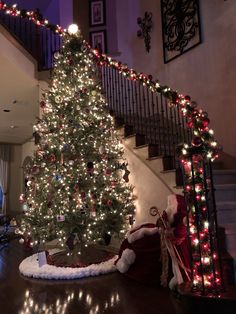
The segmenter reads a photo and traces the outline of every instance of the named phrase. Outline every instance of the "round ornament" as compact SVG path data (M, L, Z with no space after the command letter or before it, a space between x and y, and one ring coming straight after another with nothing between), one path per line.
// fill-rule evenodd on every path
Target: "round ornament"
M73 166L74 164L74 160L69 160L69 162L68 162L70 166Z
M25 242L23 238L22 237L19 241L20 244L24 244L24 242Z
M99 153L102 154L106 151L105 150L104 146L101 145L99 148Z
M96 96L97 93L96 90L92 90L91 93L92 96Z
M56 156L53 154L52 153L49 157L49 159L52 163L53 162L56 160Z
M62 103L62 97L58 95L58 96L55 97L55 101L57 104Z
M53 56L54 56L54 59L58 60L60 58L61 54L59 52L55 52Z
M192 145L196 147L198 147L202 145L202 139L199 137L195 136L192 140Z
M111 175L112 174L112 170L109 168L107 169L106 170L106 175Z
M33 165L32 169L32 173L35 175L35 174L39 174L40 170L40 169L37 165Z
M40 100L40 106L41 108L45 108L46 107L46 103L43 99L41 102Z
M108 200L107 203L108 206L112 206L113 203L112 200Z

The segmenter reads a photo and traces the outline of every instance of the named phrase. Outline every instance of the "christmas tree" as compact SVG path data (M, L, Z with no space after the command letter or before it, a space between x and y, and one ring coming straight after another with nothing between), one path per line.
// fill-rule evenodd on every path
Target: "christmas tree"
M121 234L125 232L128 216L134 212L132 189L128 183L128 172L123 157L123 150L115 130L113 119L109 114L107 105L102 92L101 83L94 62L90 48L80 35L80 31L75 29L74 34L68 33L63 34L63 44L60 52L54 54L55 61L50 89L43 94L43 99L40 103L43 114L34 127L34 134L38 144L32 163L28 171L27 189L25 198L28 209L25 213L20 232L31 239L33 243L44 243L52 239L58 239L61 245L73 249L76 240L80 247L103 240L113 234Z

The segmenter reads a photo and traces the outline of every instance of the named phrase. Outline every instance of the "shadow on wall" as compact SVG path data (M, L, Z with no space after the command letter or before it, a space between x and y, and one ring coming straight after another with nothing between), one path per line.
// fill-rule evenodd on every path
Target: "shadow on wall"
M1 186L0 187L0 211L2 208L3 194Z

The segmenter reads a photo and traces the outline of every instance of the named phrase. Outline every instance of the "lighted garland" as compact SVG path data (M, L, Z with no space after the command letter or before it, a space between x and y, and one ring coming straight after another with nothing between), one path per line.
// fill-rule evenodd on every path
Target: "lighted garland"
M101 66L108 66L116 70L132 81L138 81L148 88L153 92L159 93L169 100L170 106L180 106L182 114L187 119L187 128L191 129L193 137L190 145L185 143L177 148L177 154L181 161L183 167L185 179L184 193L187 199L189 211L189 223L193 260L193 284L195 288L205 291L218 290L221 284L220 273L216 264L217 255L214 244L210 239L211 227L209 223L209 217L208 206L206 197L208 188L206 178L204 175L204 160L213 160L218 157L219 152L221 148L214 138L214 134L213 130L209 128L209 121L208 114L201 109L197 109L197 103L191 100L190 96L184 96L178 93L167 86L161 86L158 81L154 81L151 75L147 75L141 72L137 72L122 63L111 58L104 54L100 54L97 50L91 48L88 44L84 42L94 55L94 59L97 64ZM62 35L68 32L64 30L58 25L49 24L48 20L42 18L41 14L37 11L18 10L16 5L11 7L0 1L0 10L4 10L6 14L13 16L18 16L29 19L34 23L39 26L45 27L58 34Z
M138 81L147 87L152 91L162 94L165 98L169 99L171 105L177 105L181 107L182 114L187 118L187 127L191 129L194 136L192 142L192 146L202 146L202 150L205 156L213 160L218 157L218 154L221 149L217 142L214 139L213 130L208 127L210 121L206 112L201 109L196 109L197 103L191 100L189 96L183 96L167 86L161 86L158 80L154 81L151 75L147 75L129 68L120 62L113 59L104 54L100 54L97 50L91 49L96 61L100 65L105 65L116 69L126 77L132 80ZM45 27L58 34L62 35L68 31L57 25L50 24L46 18L45 20L37 10L33 11L21 10L17 8L17 5L9 6L1 0L0 3L0 10L11 16L18 16L29 19L34 23L39 26ZM185 143L183 147L179 147L178 154L181 155L187 155L190 147Z
M65 31L58 25L50 24L47 19L44 19L38 10L32 10L18 9L16 4L12 6L8 6L5 2L1 1L0 2L0 10L4 11L6 14L11 16L18 17L26 18L34 23L39 26L43 26L47 28L56 33L61 34Z

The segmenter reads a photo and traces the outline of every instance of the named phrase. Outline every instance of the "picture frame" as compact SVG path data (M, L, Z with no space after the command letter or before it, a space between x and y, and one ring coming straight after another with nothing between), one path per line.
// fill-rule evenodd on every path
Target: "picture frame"
M90 23L90 27L101 26L105 25L106 21L106 15L105 4L105 0L90 0L89 4L90 8L89 11L90 15L89 19Z
M200 19L199 0L191 0L183 2L181 6L176 4L176 1L170 0L161 0L161 11L162 27L163 49L163 55L165 64L175 59L198 45L202 42L201 37L201 26Z
M96 31L90 32L90 43L92 47L93 48L98 50L100 54L101 53L106 53L107 51L106 31L107 30L102 30L100 31Z

